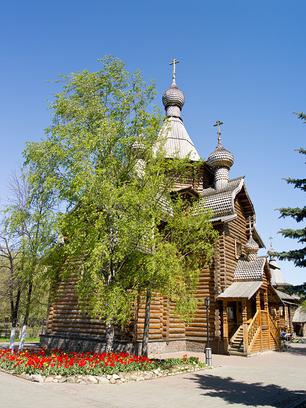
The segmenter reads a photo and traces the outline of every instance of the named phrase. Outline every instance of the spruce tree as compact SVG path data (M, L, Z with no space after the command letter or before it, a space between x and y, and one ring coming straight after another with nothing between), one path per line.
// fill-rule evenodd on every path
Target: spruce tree
M302 248L285 251L278 253L279 259L293 261L295 266L304 267L306 266L305 253L306 255L306 246L304 246ZM290 217L299 223L304 221L306 214L306 206L302 207L286 208L279 208L280 216L281 218ZM299 229L281 229L280 232L285 238L290 238L297 239L297 242L303 245L305 245L306 241L306 228L304 227ZM296 188L306 191L306 179L304 178L299 179L295 178L288 178L285 179L287 183L292 185ZM306 114L302 112L297 114L298 118L302 120L306 123ZM300 148L296 150L301 154L306 155L306 148Z

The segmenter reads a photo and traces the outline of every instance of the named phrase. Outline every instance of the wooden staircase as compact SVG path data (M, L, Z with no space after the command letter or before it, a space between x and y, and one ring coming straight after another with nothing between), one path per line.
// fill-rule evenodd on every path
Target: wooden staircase
M228 349L229 355L237 355L246 356L258 352L269 350L275 350L279 348L279 329L268 312L262 311L257 311L253 317L253 318L241 325L239 327L230 340Z
M230 355L245 355L244 351L243 340L243 325L241 325L237 330L230 340L230 345L229 343L228 351Z

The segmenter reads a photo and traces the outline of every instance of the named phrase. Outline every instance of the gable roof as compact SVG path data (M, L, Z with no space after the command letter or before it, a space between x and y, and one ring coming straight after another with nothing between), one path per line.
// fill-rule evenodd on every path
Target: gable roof
M240 177L235 179L230 180L224 188L217 190L211 187L203 190L202 197L199 201L198 207L200 212L203 208L211 210L213 214L211 221L223 220L231 216L235 216L235 199L237 195L241 190L243 186L244 182L244 177Z
M236 268L234 274L234 281L247 281L262 280L264 275L264 269L267 259L264 255L254 260L238 260Z

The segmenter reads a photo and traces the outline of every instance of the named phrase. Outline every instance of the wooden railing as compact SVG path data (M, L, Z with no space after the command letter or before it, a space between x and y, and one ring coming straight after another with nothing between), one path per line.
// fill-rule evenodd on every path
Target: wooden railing
M248 327L247 334L248 332L248 348L250 347L254 340L257 336L258 331L260 331L260 313L261 312L257 311L254 316Z
M278 348L280 344L280 331L278 327L275 323L270 314L269 315L269 320L270 332L277 346Z
M253 318L247 321L238 328L230 340L231 345L237 338L243 334L243 345L244 353L246 354L258 351L262 351L265 349L272 349L272 340L278 349L279 345L279 337L280 335L278 326L272 318L268 311L258 310L253 317ZM260 344L255 342L260 340Z
M234 343L237 337L243 334L243 327L241 324L241 327L240 325L234 334L231 338L230 340L230 344Z

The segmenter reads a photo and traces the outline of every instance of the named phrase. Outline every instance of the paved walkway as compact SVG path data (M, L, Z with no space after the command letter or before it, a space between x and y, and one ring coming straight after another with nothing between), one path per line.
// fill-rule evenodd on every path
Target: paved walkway
M262 408L266 407L289 408L306 406L300 404L302 399L306 401L306 345L298 345L286 352L269 352L249 358L222 356L214 356L214 362L215 368L194 373L135 383L126 383L117 385L103 384L93 385L69 384L36 384L0 372L0 407L11 408L27 407L50 408L150 408L189 408L257 407Z

